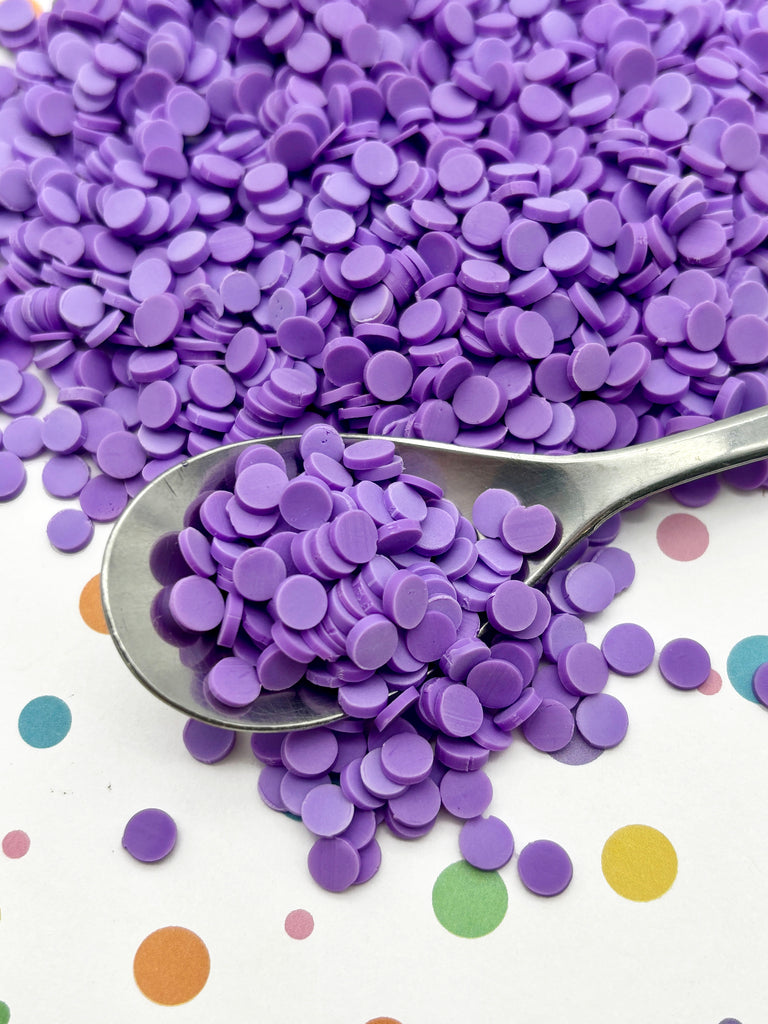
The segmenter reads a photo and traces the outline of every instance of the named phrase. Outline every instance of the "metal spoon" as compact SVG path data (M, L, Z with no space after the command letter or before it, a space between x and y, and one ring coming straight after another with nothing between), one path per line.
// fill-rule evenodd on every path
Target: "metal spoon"
M438 483L463 514L470 517L474 501L486 488L508 488L526 505L540 503L550 508L559 522L559 534L546 554L529 560L527 583L538 583L575 544L612 516L644 497L691 480L768 457L768 411L768 406L687 432L621 450L559 456L522 455L413 440L392 439L407 471ZM238 454L251 444L265 444L283 454L290 472L297 465L298 437L284 436L220 447L185 461L158 477L135 498L113 528L106 547L101 577L103 607L111 636L128 667L151 692L180 711L211 724L249 732L283 731L326 724L344 717L331 692L307 685L283 692L265 693L245 711L212 705L202 690L202 669L188 657L180 661L180 649L165 641L157 631L151 613L163 584L173 581L168 559L175 552L174 537L184 526L184 512L200 492L231 483ZM363 439L347 434L346 441Z

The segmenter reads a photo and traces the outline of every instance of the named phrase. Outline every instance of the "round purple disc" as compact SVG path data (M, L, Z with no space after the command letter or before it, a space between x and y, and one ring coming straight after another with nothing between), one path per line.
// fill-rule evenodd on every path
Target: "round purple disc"
M440 792L442 803L446 810L455 817L469 820L483 814L491 802L493 792L492 783L483 770L467 771L459 771L451 769L444 774L440 782Z
M321 837L330 837L337 836L346 830L352 821L355 810L354 804L345 796L339 786L329 783L314 786L306 795L301 803L301 815L303 823L315 835Z
M213 726L196 719L189 719L183 729L183 742L189 753L197 760L205 764L215 764L227 757L234 748L236 740L236 731Z
M482 817L478 816L465 822L459 834L459 848L464 859L473 866L482 870L498 870L509 862L514 852L514 839L508 826L500 819L494 816Z
M73 553L81 550L89 544L94 534L94 526L89 517L79 509L65 509L54 514L49 521L47 527L47 533L49 540L53 547L62 552Z
M564 748L570 741L574 732L574 718L572 712L564 705L558 701L550 699L544 699L539 706L527 720L522 725L523 734L528 742L538 750L551 753Z
M20 456L10 451L0 451L0 501L12 500L20 494L26 484L27 476L26 470Z
M326 890L333 892L342 892L355 883L360 872L361 862L360 855L353 845L340 837L327 838L323 837L316 840L308 855L308 868L313 879Z
M602 749L614 747L622 741L627 733L629 721L627 712L623 704L616 698L608 694L602 693L586 697L579 703L575 713L576 724L583 738L593 746Z
M156 862L166 857L174 848L177 836L177 828L175 822L164 810L149 808L135 813L126 824L122 839L122 845L135 859L147 863Z
M659 656L659 670L667 682L679 689L696 689L706 681L711 671L711 662L709 654L703 646L695 640L687 638L677 638L668 642L662 649Z
M517 866L520 879L528 890L535 894L548 897L560 894L567 888L571 881L573 873L572 862L566 851L558 844L549 840L538 840L528 844L519 854Z
M610 668L623 675L634 675L643 672L652 664L655 653L655 645L649 632L642 626L632 623L620 623L608 630L602 641L601 648L604 657Z
M752 689L755 696L762 705L768 707L768 663L763 663L755 670L752 681Z

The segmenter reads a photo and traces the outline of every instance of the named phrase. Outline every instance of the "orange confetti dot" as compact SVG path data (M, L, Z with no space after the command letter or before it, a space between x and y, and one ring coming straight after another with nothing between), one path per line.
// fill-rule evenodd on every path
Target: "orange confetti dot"
M210 956L205 943L193 932L183 927L169 926L155 931L145 938L137 950L134 960L134 977L139 988L147 998L162 1005L179 1005L196 997L206 984L210 971Z
M107 634L109 630L106 621L101 600L100 581L100 574L97 574L88 581L81 592L79 603L79 611L86 625L98 633Z
M376 1017L366 1022L366 1024L400 1024L400 1022L393 1018L389 1017Z
M43 9L40 4L35 1L37 0L30 0L30 5L36 16L36 17L40 17L43 13Z

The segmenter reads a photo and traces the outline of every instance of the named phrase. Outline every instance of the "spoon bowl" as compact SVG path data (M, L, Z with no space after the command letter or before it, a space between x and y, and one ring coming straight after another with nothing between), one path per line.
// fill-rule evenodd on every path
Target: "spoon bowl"
M185 513L201 493L233 483L236 459L244 449L256 444L268 445L284 457L290 475L297 473L299 436L282 436L224 446L194 457L168 470L144 488L116 523L106 545L101 577L103 607L109 631L120 654L132 672L153 694L185 714L213 725L248 732L278 732L326 725L344 717L332 691L304 684L287 691L265 693L242 711L216 703L204 692L205 652L174 643L159 628L159 610L168 587L181 575L176 535L185 525ZM679 484L768 457L768 409L763 408L689 431L621 450L554 456L528 455L481 450L417 440L392 439L407 473L424 477L439 485L464 515L470 518L475 499L490 487L511 491L524 505L545 504L555 515L559 531L547 550L528 560L528 584L540 583L572 547L612 516L643 498ZM366 438L343 434L346 443Z

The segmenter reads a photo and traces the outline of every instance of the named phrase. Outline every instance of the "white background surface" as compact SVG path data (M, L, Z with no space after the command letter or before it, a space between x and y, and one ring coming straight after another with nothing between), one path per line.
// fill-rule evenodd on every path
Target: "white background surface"
M483 938L465 940L446 932L433 914L430 891L440 871L458 858L458 823L446 818L427 838L409 844L379 832L385 858L373 881L343 895L327 894L310 881L304 862L311 841L299 824L266 808L256 794L257 767L243 739L230 760L209 768L190 759L181 741L182 717L150 696L125 669L109 638L86 627L77 610L81 587L99 570L106 529L78 556L61 556L48 546L43 526L56 505L41 492L34 463L26 493L0 510L3 557L0 711L0 834L19 828L31 835L30 853L16 861L0 855L0 998L11 1007L13 1024L124 1022L280 1021L289 1024L362 1024L379 1015L405 1024L495 1020L533 1024L549 1021L713 1024L730 1015L747 1024L765 1021L764 939L768 894L764 784L768 762L768 719L763 709L741 698L726 680L725 661L735 642L751 634L768 633L765 608L765 495L728 493L697 513L712 536L707 555L691 563L672 562L655 545L656 524L679 507L665 496L632 515L618 540L638 562L637 583L588 626L596 643L615 621L637 620L651 630L659 648L672 637L687 634L704 642L725 684L715 696L674 691L653 668L640 678L611 680L608 690L626 702L631 726L625 743L586 766L566 766L517 742L490 763L495 795L490 811L509 822L519 848L535 838L562 842L574 861L574 881L564 895L548 901L525 892L513 862L501 871L509 892L509 909L498 929ZM182 925L200 934L211 954L211 975L201 994L182 1007L163 1007L146 1000L132 978L133 955L144 936L165 925ZM648 904L618 897L601 874L602 845L617 828L635 823L653 826L670 838L679 858L679 874L668 894ZM122 830L130 815L145 806L164 807L179 824L179 844L166 862L138 865L121 847ZM57 694L69 704L74 720L68 737L51 749L32 749L18 735L17 716L27 701L41 694ZM283 925L287 913L300 907L313 913L315 932L302 942L288 938Z
M408 844L378 831L385 857L374 880L341 896L324 892L311 881L304 864L311 840L299 824L264 807L256 793L257 767L242 736L231 759L212 768L193 761L181 743L182 718L145 692L122 664L109 638L89 630L77 612L81 588L99 569L107 528L86 551L71 557L54 552L45 538L45 522L58 507L42 493L35 463L25 495L0 509L0 836L19 828L31 836L31 849L18 861L0 855L0 998L10 1006L12 1024L210 1024L360 1024L381 1015L406 1024L652 1024L716 1024L729 1015L744 1024L764 1024L768 1011L765 953L768 889L765 781L768 776L768 719L764 710L738 696L725 677L726 656L738 639L768 632L765 494L726 493L697 514L711 529L708 554L692 563L672 562L655 545L656 524L680 506L663 497L634 513L617 542L632 553L639 569L636 584L588 627L596 643L614 622L636 620L650 629L659 647L677 635L703 641L724 681L717 695L677 692L663 682L655 666L640 678L611 680L608 689L628 706L631 727L625 743L588 765L567 767L519 742L490 762L495 794L490 811L508 821L519 849L534 838L551 838L565 845L574 863L574 881L563 896L545 901L524 891L513 862L501 871L509 892L509 909L499 928L484 938L465 940L446 932L433 914L430 891L440 871L458 858L458 823L445 818L427 838ZM133 956L145 936L166 925L182 925L200 934L211 954L211 974L201 994L183 1006L161 1007L143 997L132 977ZM624 900L607 885L599 863L604 842L618 827L636 823L654 826L671 839L679 858L679 874L668 894L648 904ZM122 830L131 814L146 806L163 807L179 824L179 841L171 857L158 865L138 865L121 847ZM29 700L44 693L62 697L73 711L72 730L60 745L39 751L24 744L17 729L18 714ZM282 922L298 907L313 913L315 931L303 942L288 938Z

